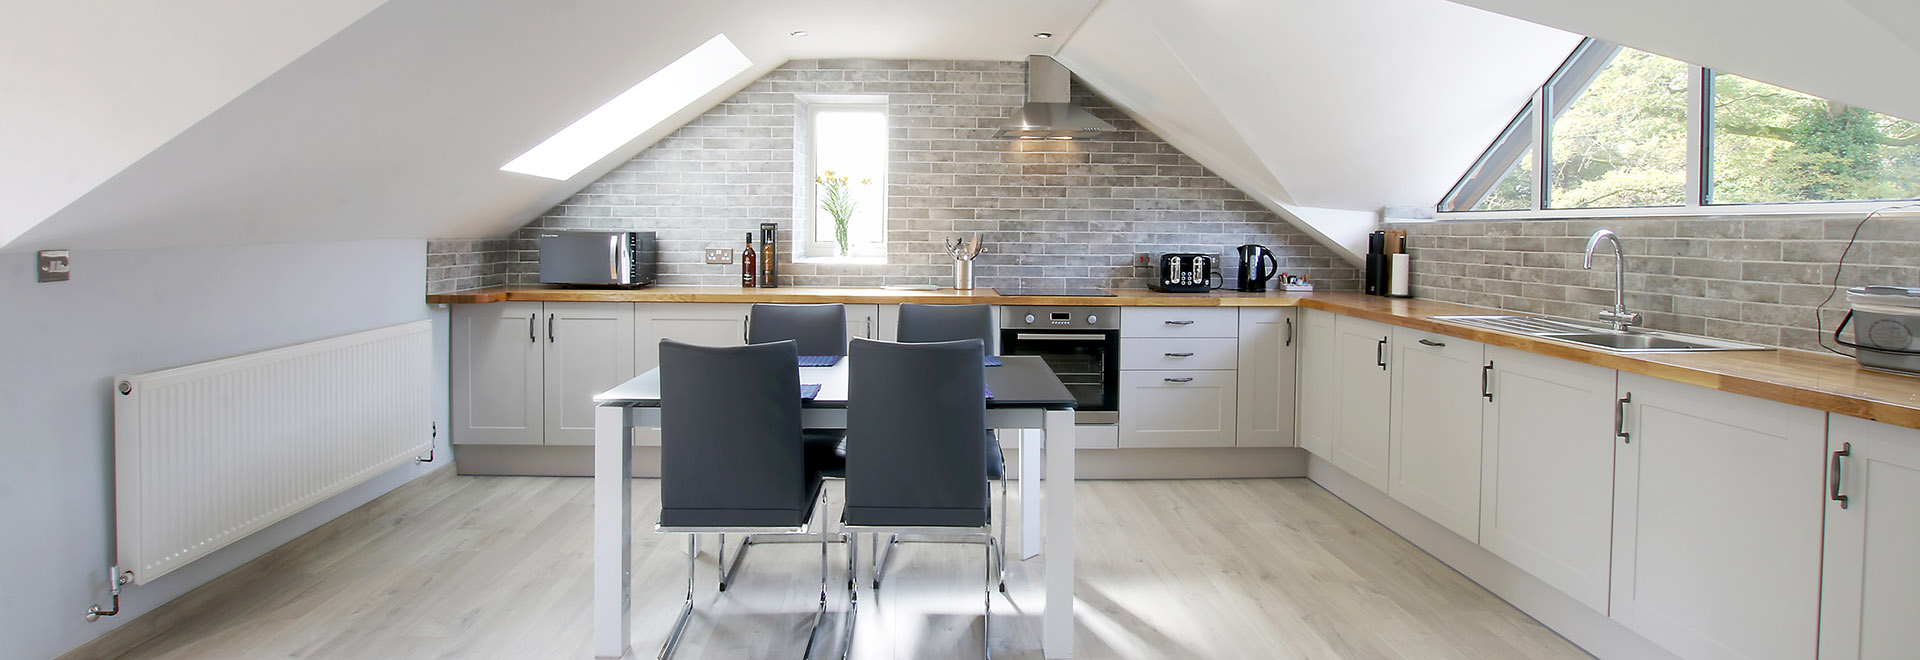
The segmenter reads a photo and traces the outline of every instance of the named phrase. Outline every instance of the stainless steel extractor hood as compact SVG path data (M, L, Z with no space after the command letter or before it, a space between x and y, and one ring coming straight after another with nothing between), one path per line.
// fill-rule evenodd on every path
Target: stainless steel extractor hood
M1031 54L1028 60L1028 102L1016 110L994 133L994 138L1013 139L1089 139L1103 137L1115 130L1113 126L1070 102L1071 73L1051 57Z

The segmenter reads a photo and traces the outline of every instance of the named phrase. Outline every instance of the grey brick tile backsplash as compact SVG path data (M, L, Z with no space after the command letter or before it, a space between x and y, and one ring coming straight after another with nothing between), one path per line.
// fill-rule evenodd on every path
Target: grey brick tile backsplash
M1416 297L1587 319L1612 300L1612 256L1597 257L1593 272L1580 267L1586 237L1599 228L1613 228L1623 239L1626 254L1628 306L1643 313L1647 327L1805 350L1820 350L1819 338L1832 332L1847 308L1843 291L1835 295L1816 322L1815 311L1833 290L1837 263L1864 214L1823 216L1683 219L1646 218L1395 223L1388 226L1408 231ZM1839 287L1879 284L1920 286L1920 216L1879 216L1866 224L1839 272Z
M791 263L790 250L782 253L783 284L793 286L950 285L951 267L941 243L950 236L978 233L989 250L975 264L977 286L1015 286L1141 288L1151 273L1132 267L1132 252L1203 251L1233 259L1235 245L1260 243L1275 250L1281 270L1307 277L1326 290L1358 289L1359 270L1076 83L1075 100L1119 130L1109 139L1073 142L992 140L991 131L1024 100L1024 62L821 60L789 62L668 136L506 238L429 242L429 292L537 281L536 232L549 227L653 230L661 243L661 284L738 285L738 265L706 265L700 261L703 247L735 247L762 222L778 222L788 241L805 197L794 157L801 135L796 94L888 95L892 149L888 198L888 264ZM482 269L461 272L463 254Z

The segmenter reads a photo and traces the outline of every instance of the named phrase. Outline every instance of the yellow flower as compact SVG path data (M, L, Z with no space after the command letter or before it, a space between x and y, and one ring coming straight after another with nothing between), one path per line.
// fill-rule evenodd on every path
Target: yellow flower
M834 171L830 170L826 170L824 174L828 177L832 177L834 175Z
M871 179L869 178L863 178L860 182L864 185L869 184L871 183Z

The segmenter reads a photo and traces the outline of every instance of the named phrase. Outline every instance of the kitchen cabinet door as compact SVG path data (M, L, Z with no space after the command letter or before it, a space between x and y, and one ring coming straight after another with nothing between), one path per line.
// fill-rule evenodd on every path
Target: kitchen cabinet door
M582 302L549 302L545 304L544 439L547 445L592 445L594 436L595 407L591 397L635 377L634 305L630 303Z
M636 375L658 367L658 343L664 339L709 346L736 346L745 344L748 316L751 305L746 303L640 303L635 305L635 322L633 359ZM650 446L659 446L659 429L635 428L635 444Z
M878 305L864 304L850 304L845 306L847 333L848 338L857 338L874 339L878 338L878 331L879 316Z
M1334 421L1338 413L1335 396L1339 377L1336 365L1338 339L1336 315L1322 310L1301 308L1298 312L1297 362L1298 370L1295 381L1296 401L1296 438L1300 447L1325 460L1332 461Z
M1391 325L1340 315L1336 324L1334 404L1332 463L1343 470L1382 491L1389 490L1389 402L1391 383L1389 367Z
M1818 411L1623 372L1620 377L1621 397L1631 399L1625 411L1626 438L1617 445L1610 617L1652 641L1690 660L1806 660L1817 653L1825 467L1825 415Z
M1295 347L1296 341L1295 310L1290 308L1241 308L1240 312L1237 358L1238 395L1239 399L1236 447L1282 447L1295 445Z
M1495 346L1486 347L1492 401L1484 404L1479 541L1484 548L1602 614L1608 613L1614 474L1614 426L1616 371Z
M1124 371L1120 373L1119 408L1119 448L1209 447L1230 447L1234 445L1237 399L1234 371Z
M1473 341L1396 327L1391 342L1391 400L1388 495L1470 541L1478 541L1483 403L1484 345Z
M541 333L542 304L538 302L504 302L500 303L455 305L451 310L450 363L450 404L453 430L451 441L457 444L542 444L543 424L543 366L544 342Z
M1838 475L1838 488L1830 481L1828 487L1819 657L1823 660L1860 660L1912 657L1920 643L1920 579L1920 431L1835 414L1830 416L1828 447L1828 458L1829 480Z

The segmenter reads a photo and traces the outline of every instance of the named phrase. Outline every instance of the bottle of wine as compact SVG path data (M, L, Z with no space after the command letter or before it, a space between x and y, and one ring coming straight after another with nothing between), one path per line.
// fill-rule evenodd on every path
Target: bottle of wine
M746 236L745 246L742 256L742 287L756 287L759 279L759 274L756 262L756 257L753 247L753 235L750 231Z

